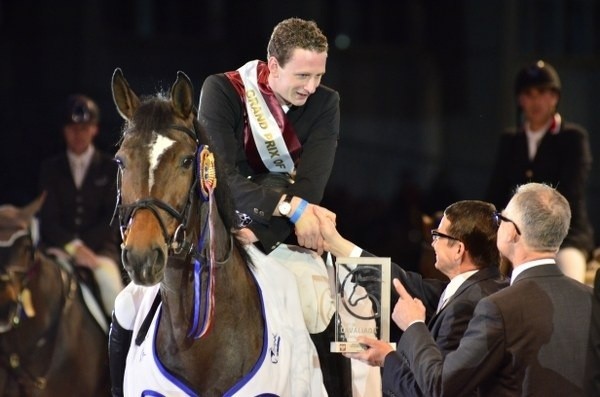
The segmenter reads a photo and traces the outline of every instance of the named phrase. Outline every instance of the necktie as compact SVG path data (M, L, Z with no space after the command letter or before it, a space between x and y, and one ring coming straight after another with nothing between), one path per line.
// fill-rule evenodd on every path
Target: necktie
M436 314L439 313L444 306L446 304L447 300L445 297L446 290L445 289L440 297L438 305L436 312Z

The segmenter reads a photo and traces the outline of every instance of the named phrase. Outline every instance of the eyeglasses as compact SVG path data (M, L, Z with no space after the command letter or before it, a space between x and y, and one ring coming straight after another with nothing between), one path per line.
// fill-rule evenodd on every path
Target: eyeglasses
M499 227L502 221L511 223L513 224L518 235L522 235L519 228L514 221L511 220L504 216L499 212L494 212L493 215L495 221L498 227Z
M451 240L460 241L462 241L460 239L456 238L438 231L437 229L432 229L431 232L431 234L433 241L437 241L441 238L446 238Z

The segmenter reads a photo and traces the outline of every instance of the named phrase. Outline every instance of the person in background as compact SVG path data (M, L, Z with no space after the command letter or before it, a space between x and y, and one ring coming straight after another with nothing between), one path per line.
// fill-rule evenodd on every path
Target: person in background
M295 273L301 292L315 289L316 293L301 294L307 327L317 348L328 395L349 396L350 361L342 356L329 351L329 345L334 336L334 323L332 313L316 316L312 313L318 309L318 302L309 298L329 293L328 272L320 255L323 251L323 243L315 211L319 206L332 170L339 134L340 112L338 92L322 84L322 79L325 74L329 47L326 37L315 22L296 18L288 18L278 23L274 28L267 46L267 60L251 60L236 70L210 75L204 80L200 95L198 120L207 132L215 152L219 153L226 167L227 178L240 219L237 237L252 249L257 248ZM308 318L326 318L325 322L312 324ZM335 220L335 213L326 210L328 218Z
M600 395L600 269L597 269L595 275L593 286L594 296L592 307L591 327L589 337L589 343L587 360L586 365L586 395L591 396L595 396Z
M540 60L521 69L516 77L514 90L518 107L519 118L517 129L506 132L501 137L495 163L486 196L486 200L492 202L499 208L504 208L516 186L529 182L547 183L556 188L569 202L572 214L569 232L562 245L557 257L558 264L565 274L584 283L588 262L594 248L593 230L588 217L586 198L587 182L592 163L592 158L587 131L579 125L565 121L557 111L561 93L561 84L557 71L548 63Z
M117 167L111 156L97 149L93 142L99 131L99 109L96 103L87 96L76 94L68 97L66 105L66 114L63 130L63 135L66 146L65 151L42 162L39 178L39 190L46 193L45 201L40 212L40 244L59 257L68 260L76 265L90 270L98 286L99 293L105 314L109 318L114 306L114 299L123 286L120 265L119 235L116 223L111 226L111 222L116 200L116 186L115 182Z
M448 277L449 282L435 279L423 279L419 273L406 271L396 264L392 263L392 277L400 279L410 292L421 299L426 308L427 326L435 342L443 355L456 350L471 318L479 300L507 286L508 282L499 272L500 255L496 246L496 237L498 225L498 216L492 204L475 200L466 200L454 203L447 207L437 229L431 231L433 239L432 244L436 257L435 267ZM384 395L419 396L423 394L416 383L410 368L404 364L400 356L393 354L383 367L382 389ZM320 223L326 249L336 256L341 257L373 256L341 236L331 221L323 217ZM383 364L383 357L394 350L388 342L370 339L365 343L371 356L381 357L375 362ZM397 299L395 288L392 292L392 302ZM349 352L347 357L362 357ZM368 363L375 361L364 360ZM392 337L392 341L398 340Z
M457 349L444 357L425 324L425 308L421 300L412 296L397 278L393 281L400 296L393 310L392 318L404 332L397 346L398 356L390 354L384 357L370 357L367 351L361 359L377 361L384 359L383 366L399 357L412 371L418 385L425 394L433 396L445 395L458 396L478 390L480 396L583 396L592 376L598 373L598 369L587 368L593 301L592 288L565 276L556 264L556 255L569 229L571 215L568 200L555 189L545 184L529 183L518 187L515 194L499 217L501 223L498 230L497 245L500 253L508 258L513 265L510 286L481 300L476 307L473 316Z

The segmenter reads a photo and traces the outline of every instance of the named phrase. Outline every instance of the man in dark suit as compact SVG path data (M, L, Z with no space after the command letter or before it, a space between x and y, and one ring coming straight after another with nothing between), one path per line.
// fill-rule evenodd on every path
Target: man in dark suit
M600 269L597 269L594 281L594 298L592 308L591 329L590 329L588 353L586 368L586 391L588 396L600 396Z
M46 199L40 214L41 244L57 255L71 261L77 265L90 269L98 285L105 312L109 315L112 311L116 295L122 288L118 227L116 223L111 226L111 220L116 201L116 176L117 168L111 156L95 148L93 142L99 130L99 109L93 100L83 95L72 95L67 100L65 121L63 131L66 147L66 151L43 161L40 173L40 190L46 192Z
M499 272L500 257L496 245L497 224L494 219L495 208L492 204L474 200L458 201L447 207L437 229L432 230L432 243L436 256L435 267L448 277L450 281L423 279L420 274L403 270L398 264L392 264L392 277L400 279L411 293L421 299L426 307L429 331L443 355L455 350L458 346L479 300L507 286L508 282ZM384 395L411 396L418 396L422 395L409 367L405 366L400 357L395 354L390 354L383 367L382 387ZM329 220L323 217L321 224L326 249L337 257L372 256L341 236ZM381 366L386 356L394 350L387 342L368 338L361 341L368 347L368 351L355 354L348 354L349 357L361 359L368 363ZM397 294L394 288L392 301L396 301Z
M513 265L510 286L481 300L478 305L458 348L444 357L424 323L425 308L420 300L411 296L398 280L393 280L400 297L391 316L404 332L398 344L398 352L406 365L410 367L420 388L427 394L456 396L468 394L477 388L481 396L584 396L587 351L593 295L590 287L566 277L556 265L555 256L569 228L571 214L567 200L557 190L544 184L530 183L519 187L503 212L498 215L501 222L498 232L497 244L501 254L506 256Z
M248 222L239 234L268 253L276 249L294 230L299 245L322 252L322 242L313 208L320 203L333 166L339 132L340 113L338 92L320 83L325 72L328 49L327 39L314 22L295 18L290 18L276 24L267 47L267 61L252 60L237 70L209 76L204 82L200 96L199 119L228 168L228 179L237 209ZM281 176L279 189L273 189L257 181L267 174ZM277 184L273 177L269 185Z
M214 150L225 162L227 178L240 219L240 227L236 232L239 239L245 243L254 244L266 254L285 266L310 283L315 279L327 279L326 267L318 255L299 249L296 244L321 254L323 250L323 243L314 211L319 206L332 170L339 134L340 113L338 92L320 83L327 69L328 40L315 22L297 18L287 18L274 27L268 44L266 61L251 60L236 70L215 74L207 77L201 89L198 119L209 135ZM327 390L330 395L351 396L352 391L348 381L351 369L349 360L329 351L329 345L334 336L334 324L329 317L322 323L307 326L319 353ZM320 294L309 293L301 296L306 317L326 318L330 313L315 316L308 313L319 308L306 298ZM335 214L328 212L330 218L335 220Z
M557 257L558 264L565 274L581 282L585 282L587 263L594 248L593 231L588 216L586 201L587 182L592 163L592 158L587 131L579 125L565 121L557 111L561 90L561 82L555 69L548 62L538 61L521 69L516 78L514 91L517 102L519 119L517 129L508 131L501 136L496 160L489 183L486 200L492 202L499 208L504 208L509 200L516 186L530 182L547 183L556 188L569 202L572 214L570 230L562 245Z

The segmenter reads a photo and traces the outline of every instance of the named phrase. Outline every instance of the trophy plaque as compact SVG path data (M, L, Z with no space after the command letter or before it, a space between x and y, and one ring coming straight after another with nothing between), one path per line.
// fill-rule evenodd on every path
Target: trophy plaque
M387 257L338 257L335 262L336 289L335 294L335 340L330 343L330 351L336 353L359 352L365 349L357 340L357 336L366 336L384 341L389 343L390 323L391 259ZM391 345L395 348L395 343Z

